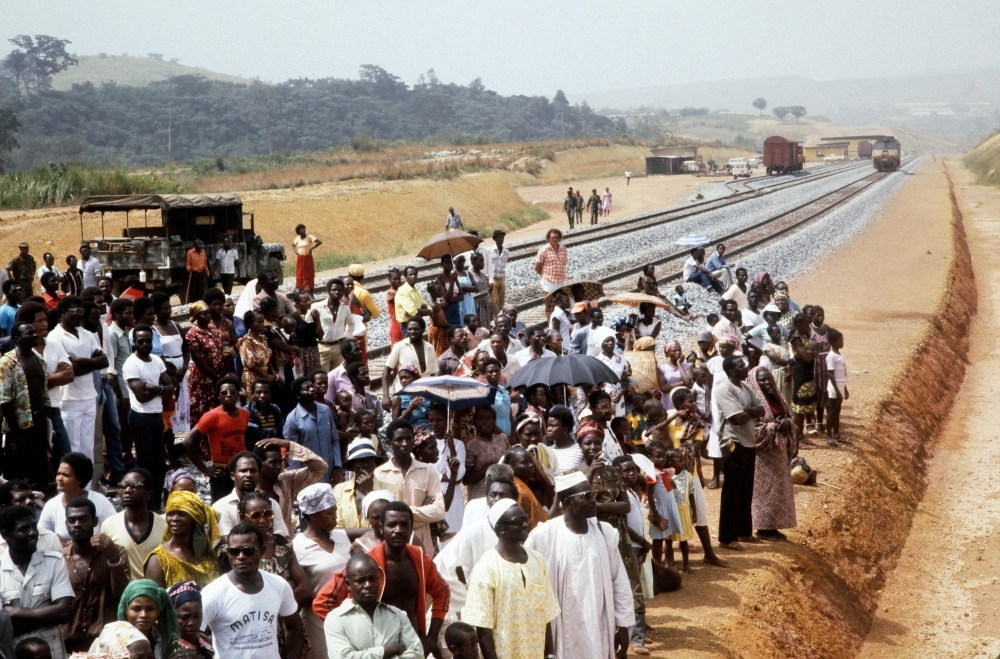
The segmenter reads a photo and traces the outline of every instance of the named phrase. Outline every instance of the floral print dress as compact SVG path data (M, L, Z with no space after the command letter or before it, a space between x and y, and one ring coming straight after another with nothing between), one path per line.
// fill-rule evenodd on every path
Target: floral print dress
M202 415L215 407L215 381L200 370L196 362L192 360L189 367L188 379L190 410L190 425L195 426ZM220 373L223 367L223 343L217 331L213 327L203 331L196 323L188 331L186 336L190 353L199 354L207 362L210 367Z

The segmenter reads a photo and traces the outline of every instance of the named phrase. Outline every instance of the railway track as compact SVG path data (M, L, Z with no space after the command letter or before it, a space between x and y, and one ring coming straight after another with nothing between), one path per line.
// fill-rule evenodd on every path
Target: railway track
M798 206L741 229L713 239L727 244L727 256L734 256L752 251L781 238L820 218L885 178L893 172L873 172L867 176L844 185ZM642 270L644 264L592 279L605 284L605 295L637 290L634 279ZM647 262L672 273L658 280L661 285L680 282L683 263L691 253L688 248ZM516 304L520 319L530 326L545 322L544 297L536 297ZM372 381L380 379L383 362L389 351L390 345L369 348L370 369ZM594 240L608 237L604 235Z

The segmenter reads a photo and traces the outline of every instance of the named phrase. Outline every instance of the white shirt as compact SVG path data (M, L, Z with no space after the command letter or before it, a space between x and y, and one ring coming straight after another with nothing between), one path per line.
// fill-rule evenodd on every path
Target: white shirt
M448 534L455 534L462 528L465 505L461 481L465 474L465 465L467 456L464 441L454 441L455 455L459 462L456 479L455 491L450 508L446 508L444 521L448 524ZM447 494L451 475L448 459L452 453L448 450L446 439L436 439L440 457L436 464L436 468L441 477L441 490L443 495Z
M278 644L278 618L294 615L299 608L289 584L281 577L261 571L260 576L263 580L262 591L252 595L240 591L226 574L205 586L202 592L204 629L211 629L216 656L220 659L280 659Z
M42 275L47 272L52 272L58 275L62 275L58 268L53 265L50 269L47 265L43 265L37 270L37 275L40 281Z
M78 267L82 272L84 288L97 286L97 280L102 276L102 268L99 260L96 257L92 256L86 260L80 259L78 263Z
M742 321L743 326L750 327L755 327L763 323L764 321L761 311L755 311L748 308L741 309Z
M723 293L722 298L727 300L731 299L736 301L740 310L747 308L747 294L740 289L738 285L734 283L728 290ZM749 285L746 290L749 292Z
M837 383L847 383L848 377L846 365L846 361L842 355L836 353L831 350L827 355L826 360L826 369L834 371L833 378Z
M420 364L416 350L408 337L393 346L384 366L388 368L396 369L400 366L407 365L413 365L420 369ZM437 360L433 346L427 340L422 341L425 369L420 371L421 377L428 375L436 375L438 371ZM401 388L397 375L390 388L390 393L394 394Z
M326 343L337 342L347 337L362 336L365 332L365 328L359 317L353 315L347 305L342 303L338 306L336 319L326 303L318 308L320 323L322 331L318 338L322 342Z
M566 310L558 306L553 309L549 322L549 329L554 329L552 321L558 319L560 323L559 331L562 336L563 348L568 350L571 338L571 327L573 323Z
M165 365L160 357L150 354L148 363L139 358L134 352L124 363L122 374L126 381L137 379L149 384L158 385L160 380L160 375L166 371ZM129 386L128 393L131 409L139 413L163 413L163 402L159 395L144 403L139 402L134 392Z
M2 604L30 608L45 606L59 599L75 596L69 577L64 557L61 553L36 550L32 556L26 572L22 574L20 570L13 562L7 551L0 558L0 593ZM35 629L23 636L39 636L48 643L52 654L52 659L61 659L66 657L59 626Z
M508 359L516 362L519 368L523 367L533 359L530 348L525 348L511 355ZM543 348L542 359L547 358L552 358L557 357L555 353L547 349Z
M698 267L701 264L691 255L685 262L683 268L683 277L686 282L693 274L700 271Z
M734 323L726 318L721 316L718 322L711 330L714 336L721 340L728 334L732 334L742 341L742 333L739 327Z
M508 249L505 245L501 251L497 250L496 244L486 249L486 258L485 260L486 272L491 282L498 278L505 278L505 270L510 255Z
M212 504L212 508L219 513L218 525L220 535L226 536L239 523L238 514L239 497L235 489L231 493ZM281 535L288 539L290 534L286 525L280 508L277 501L269 499L274 516L272 529L275 535Z
M219 264L219 268L218 272L221 274L235 274L235 265L238 260L238 252L235 248L231 247L227 250L220 248L216 254L216 259Z
M33 349L34 352L45 360L48 375L50 376L56 372L60 363L72 365L64 348L58 343L47 343L44 349L44 354L40 355L37 351ZM55 408L61 408L62 392L63 386L58 386L49 389L49 395L51 406Z
M519 352L524 349L524 345L513 335L509 335L509 342L505 351L509 359ZM491 355L495 355L494 354L490 339L485 339L477 346L477 350L482 350L487 352Z
M46 353L53 344L59 344L69 356L80 358L91 358L95 350L102 350L96 339L94 334L80 327L76 329L78 336L74 336L65 330L60 324L50 331L46 340ZM96 402L97 394L92 373L75 377L73 381L61 387L61 399L67 401L81 401L92 400Z
M66 508L63 504L61 494L58 495L46 502L39 519L38 526L39 530L46 530L54 532L65 543L71 540L66 524ZM98 533L103 522L118 513L112 503L102 494L91 491L86 495L94 504L97 511L98 523L95 527L94 534Z

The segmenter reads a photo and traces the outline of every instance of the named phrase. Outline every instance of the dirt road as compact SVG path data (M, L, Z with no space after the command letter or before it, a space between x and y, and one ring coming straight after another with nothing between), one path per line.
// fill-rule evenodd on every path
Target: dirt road
M859 656L866 659L880 657L996 657L1000 649L1000 548L996 545L1000 519L1000 442L996 442L998 414L996 403L1000 390L996 375L1000 370L1000 328L1000 268L994 256L1000 251L1000 190L972 185L970 174L956 162L950 165L968 232L981 309L972 329L968 369L951 414L929 464L926 490L896 569L885 588L872 629Z

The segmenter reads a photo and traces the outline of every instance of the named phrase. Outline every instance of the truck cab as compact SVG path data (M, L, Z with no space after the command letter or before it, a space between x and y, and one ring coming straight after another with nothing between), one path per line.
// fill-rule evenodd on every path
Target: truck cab
M202 240L212 274L210 284L218 280L217 253L227 235L239 255L235 280L243 284L254 278L273 252L279 259L284 260L284 247L281 243L265 244L255 230L253 212L244 212L241 199L234 193L193 195L116 195L87 197L80 204L81 241L90 245L92 252L112 278L116 295L134 284L142 284L146 291L160 291L179 295L183 304L187 280L186 256L196 240ZM101 213L101 237L86 238L82 233L85 213ZM120 226L120 235L108 235L107 228L117 234Z

